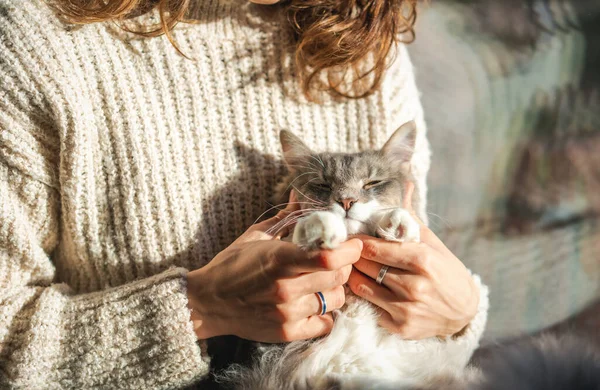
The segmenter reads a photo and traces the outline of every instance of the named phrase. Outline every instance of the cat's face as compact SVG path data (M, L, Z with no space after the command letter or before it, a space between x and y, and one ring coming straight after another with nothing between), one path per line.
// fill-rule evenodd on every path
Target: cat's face
M281 139L285 157L290 173L286 186L296 192L298 200L302 209L326 209L344 217L350 234L367 232L366 227L371 217L379 210L401 206L406 182L411 179L410 172L410 161L414 147L415 137L415 127L413 122L409 122L396 131L381 150L350 154L340 153L314 153L297 137L287 132L282 132Z

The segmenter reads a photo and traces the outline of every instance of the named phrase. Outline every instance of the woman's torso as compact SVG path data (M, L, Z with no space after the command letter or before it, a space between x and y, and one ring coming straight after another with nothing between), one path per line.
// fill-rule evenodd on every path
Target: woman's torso
M332 101L319 104L306 102L299 87L291 51L291 35L279 18L277 9L264 9L241 0L228 2L207 2L196 11L198 24L180 25L173 35L177 45L191 60L179 55L166 38L142 38L123 32L111 24L86 25L80 28L66 28L55 20L42 27L41 20L55 17L37 1L23 7L22 16L33 24L24 44L31 45L31 58L22 59L43 65L28 70L47 106L39 119L40 135L33 138L51 154L48 181L59 188L61 198L59 243L52 255L57 269L56 278L80 292L94 291L154 274L175 265L193 269L202 266L252 224L270 205L271 195L282 172L278 132L288 128L317 150L353 151L382 146L388 134L405 121L417 118L422 122L422 112L405 48L401 46L396 61L388 72L381 91L365 99ZM424 181L429 159L423 128L416 148L422 151L416 174Z

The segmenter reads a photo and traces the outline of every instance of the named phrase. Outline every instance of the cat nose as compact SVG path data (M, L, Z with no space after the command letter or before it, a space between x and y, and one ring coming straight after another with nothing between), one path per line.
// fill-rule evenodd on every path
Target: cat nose
M351 208L353 204L357 202L357 199L353 198L345 198L343 199L337 200L337 203L341 205L345 211L347 211Z

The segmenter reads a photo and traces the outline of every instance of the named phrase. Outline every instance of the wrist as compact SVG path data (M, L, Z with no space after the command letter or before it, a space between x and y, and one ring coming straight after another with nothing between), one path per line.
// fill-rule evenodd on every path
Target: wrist
M207 293L208 288L207 283L208 279L204 275L205 273L202 268L197 270L189 272L186 276L187 284L187 289L188 307L190 310L190 318L195 332L198 339L207 339L224 334L218 331L219 327L214 324L214 316L211 315L211 303L210 294Z
M471 323L477 315L479 306L480 298L480 290L478 285L475 281L472 275L469 275L470 292L469 295L469 304L466 305L467 309L465 318L463 321L462 328L457 332L452 335L453 338L457 338L465 334L469 327Z

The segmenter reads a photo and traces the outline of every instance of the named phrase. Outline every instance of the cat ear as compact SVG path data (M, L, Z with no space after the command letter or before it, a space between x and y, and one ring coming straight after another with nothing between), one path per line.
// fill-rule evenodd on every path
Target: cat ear
M416 139L416 125L414 121L409 121L398 128L392 135L381 150L382 153L393 161L396 162L404 167L408 167L414 151Z
M303 143L301 139L292 133L283 129L280 133L280 140L282 147L284 158L288 165L292 165L297 164L298 160L303 159L312 154L312 151Z

